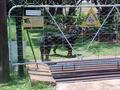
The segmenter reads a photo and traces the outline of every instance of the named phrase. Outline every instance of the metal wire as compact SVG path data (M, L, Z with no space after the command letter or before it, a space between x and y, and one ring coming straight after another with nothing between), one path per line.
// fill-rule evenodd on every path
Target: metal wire
M87 49L87 51L92 44L98 34L104 25L107 20L114 9L116 9L118 13L120 13L118 7L120 7L120 5L118 4L114 5L86 5L82 6L84 5L79 6L73 5L17 5L13 7L9 10L9 16L8 14L9 18L11 17L11 13L14 9L24 7L30 7L34 8L39 7L45 8L51 18L54 22L54 23L65 38L68 43L73 50L74 51L76 52L74 53L78 56L76 51L74 49L72 46L72 45L67 39L65 35L58 24L55 20L51 13L49 12L48 8L52 7L56 7L54 8L59 7L65 8L68 7L80 7L78 8L83 7L88 7L86 8L93 7L112 7L112 8L104 20L102 24L95 34L92 35L96 35L92 38L92 40L88 46ZM98 49L98 58L100 58L99 54L100 52ZM82 39L82 45L84 42L83 37Z

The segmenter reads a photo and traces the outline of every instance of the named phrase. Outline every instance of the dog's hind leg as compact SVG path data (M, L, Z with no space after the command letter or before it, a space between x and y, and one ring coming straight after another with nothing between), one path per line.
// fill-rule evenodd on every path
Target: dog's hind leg
M53 49L54 54L58 54L56 52L56 50L58 47L58 45L55 45Z
M68 54L67 55L68 57L72 57L72 49L70 48L68 48Z
M68 48L68 52L67 57L69 58L73 58L77 56L72 54L72 49L70 48Z

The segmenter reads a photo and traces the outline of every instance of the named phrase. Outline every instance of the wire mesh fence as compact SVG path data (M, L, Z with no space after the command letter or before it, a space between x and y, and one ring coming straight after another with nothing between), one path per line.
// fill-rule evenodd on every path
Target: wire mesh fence
M94 58L96 59L105 58L115 58L119 57L120 52L119 42L120 16L119 10L119 6L108 6L108 7L104 5L105 6L93 6L85 7L87 6L77 7L58 7L53 6L51 7L38 7L24 7L20 8L22 11L21 15L18 15L15 10L13 11L12 11L9 22L9 38L10 42L15 41L19 38L16 37L22 37L22 41L25 41L25 46L23 52L23 56L25 60L34 60L32 59L43 61L47 61L50 59L51 61L70 60L80 59L79 60ZM17 28L15 27L21 27L22 31L22 35L16 34ZM16 24L16 20L19 16L21 24L21 25ZM93 12L90 12L90 11L92 7ZM11 48L10 52L12 55Z

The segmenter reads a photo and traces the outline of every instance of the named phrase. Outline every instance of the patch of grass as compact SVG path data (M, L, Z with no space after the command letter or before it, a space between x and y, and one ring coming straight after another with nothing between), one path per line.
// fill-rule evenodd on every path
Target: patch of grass
M0 90L54 90L54 87L52 85L40 82L38 83L33 83L32 85L29 79L29 78L14 78L12 79L8 82L4 84L0 84Z
M99 55L104 56L108 56L106 55L110 56L109 55L113 56L117 55L118 57L120 54L120 47L119 43L114 44L112 43L100 42L96 42L98 43L92 43L94 44L90 47L89 51L93 52L94 54L99 53Z

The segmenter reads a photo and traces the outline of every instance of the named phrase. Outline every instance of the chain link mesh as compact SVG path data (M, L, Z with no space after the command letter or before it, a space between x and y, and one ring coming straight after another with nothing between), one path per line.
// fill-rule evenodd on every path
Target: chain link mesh
M42 55L40 49L41 48L44 50L43 54L45 54L48 60L48 54L49 54L49 58L53 60L59 59L60 60L69 57L73 57L78 56L76 57L85 59L92 58L98 58L119 57L120 53L118 50L119 50L119 36L120 22L119 18L120 18L119 12L114 8L109 16L108 15L108 14L112 8L110 7L100 7L99 8L93 7L94 12L100 23L102 25L100 30L92 44L88 50L86 50L87 47L95 35L98 30L100 26L98 27L87 27L81 26L87 17L88 11L89 11L91 7L73 8L57 8L53 7L48 9L52 16L52 19L51 17L45 8L36 8L31 10L36 10L36 9L41 11L41 15L39 16L30 16L33 17L40 17L42 16L44 20L44 25L40 28L34 28L31 24L27 29L23 27L24 25L23 21L24 21L23 17L24 17L26 13L24 12L28 9L23 8L23 16L11 16L11 22L12 20L11 27L12 30L14 26L13 34L16 30L15 21L16 18L20 17L22 18L23 38L26 42L26 49L24 53L26 53L25 58L28 59L33 59L33 54L31 50L31 47L30 42L31 42L33 50L37 59L41 59ZM29 4L32 3L37 4L42 3L38 1L40 0L33 0L29 3L28 2L28 0L19 0L21 1L18 3L24 4ZM29 42L28 37L26 32L27 30L30 36L30 40ZM28 21L26 21L26 23L30 23L32 22L28 16ZM60 32L59 28L61 29L65 36L64 38L63 34ZM50 48L51 49L51 53L50 54L48 50L45 50ZM11 39L16 39L16 38L11 35ZM45 39L47 38L48 39L47 44L45 40ZM14 5L15 4L13 0L11 1ZM69 42L66 41L65 37L66 37ZM72 47L72 50L69 44L70 43ZM41 43L44 46L40 47ZM32 8L28 8L29 11ZM49 41L52 36L52 38L50 42ZM106 20L104 23L105 18ZM76 32L79 31L80 29L80 32ZM33 22L36 23L36 21ZM56 21L57 25L55 23ZM76 53L73 52L75 51ZM72 55L71 54L72 51Z

